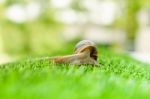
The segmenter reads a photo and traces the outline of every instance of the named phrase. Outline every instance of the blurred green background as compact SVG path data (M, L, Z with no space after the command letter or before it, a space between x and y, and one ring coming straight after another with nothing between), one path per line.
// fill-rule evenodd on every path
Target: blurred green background
M141 20L144 17L138 17L139 13L144 10L145 17L150 11L150 0L0 0L0 53L2 54L4 53L8 55L18 56L35 55L33 56L46 55L52 55L56 54L57 55L59 51L64 49L67 50L67 43L68 43L82 39L90 39L100 44L104 45L109 46L118 50L136 50L136 39L138 31L142 24L148 24L146 23L149 18L145 21ZM138 48L144 48L139 45Z

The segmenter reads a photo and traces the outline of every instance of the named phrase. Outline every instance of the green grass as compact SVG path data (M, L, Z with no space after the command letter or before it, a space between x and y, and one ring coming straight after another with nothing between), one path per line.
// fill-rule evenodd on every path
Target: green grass
M144 64L132 59L126 55L122 55L102 49L100 50L99 59L100 67L94 67L90 65L86 65L80 66L72 65L58 64L58 65L50 63L49 61L43 61L25 60L15 63L8 64L0 66L0 99L150 99L150 65Z

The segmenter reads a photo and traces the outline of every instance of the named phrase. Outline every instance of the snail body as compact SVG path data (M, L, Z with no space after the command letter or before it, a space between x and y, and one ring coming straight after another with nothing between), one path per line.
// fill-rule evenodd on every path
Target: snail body
M76 44L74 52L75 53L71 55L61 56L49 58L52 62L56 63L60 63L73 64L81 65L82 64L89 64L96 65L98 64L97 60L98 56L98 52L94 42L93 42L89 40L84 40L80 41L80 42Z

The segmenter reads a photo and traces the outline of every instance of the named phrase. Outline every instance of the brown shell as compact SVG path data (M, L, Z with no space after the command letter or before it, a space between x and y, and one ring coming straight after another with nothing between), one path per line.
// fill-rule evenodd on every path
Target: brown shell
M75 54L81 53L85 51L87 49L91 50L90 51L90 57L94 59L95 60L97 60L98 56L98 53L95 43L89 40L83 40L79 42L78 42L75 47Z

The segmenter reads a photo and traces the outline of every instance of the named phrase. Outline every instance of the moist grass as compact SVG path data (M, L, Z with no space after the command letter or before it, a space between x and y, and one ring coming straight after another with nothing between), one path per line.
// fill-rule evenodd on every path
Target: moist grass
M150 65L139 62L131 58L127 55L123 54L118 54L104 49L100 49L99 59L98 60L100 65L96 67L91 65L81 65L81 66L65 64L54 64L47 60L39 60L39 61L32 59L26 59L21 61L0 66L0 98L3 99L149 99L150 97Z

